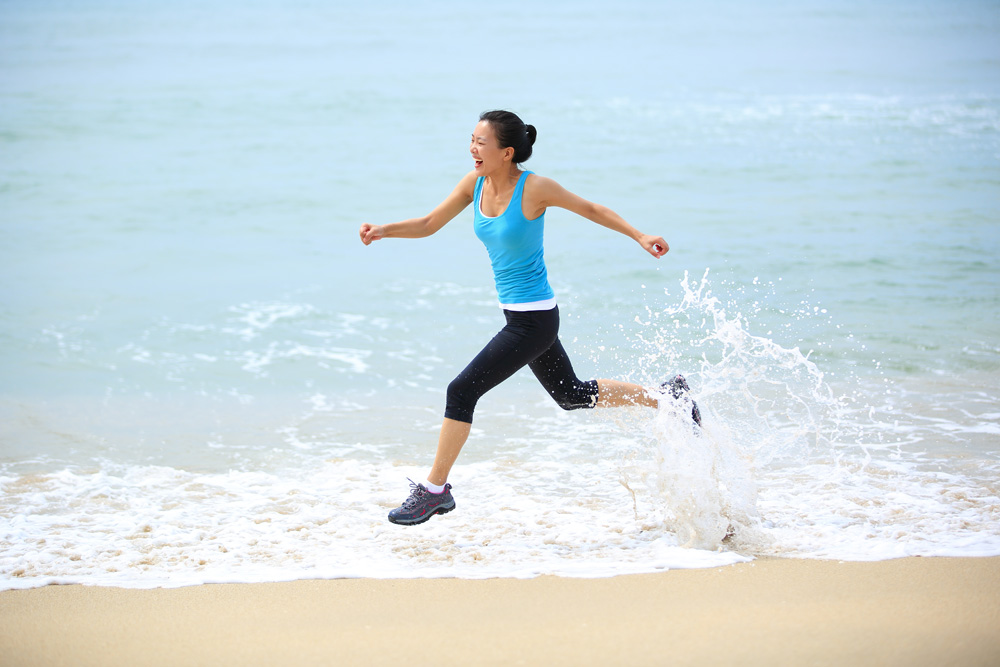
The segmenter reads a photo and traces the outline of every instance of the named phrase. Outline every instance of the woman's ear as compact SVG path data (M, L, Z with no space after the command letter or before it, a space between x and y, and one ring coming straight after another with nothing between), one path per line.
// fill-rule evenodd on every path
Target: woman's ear
M515 153L514 147L508 147L504 149L504 159L512 161Z

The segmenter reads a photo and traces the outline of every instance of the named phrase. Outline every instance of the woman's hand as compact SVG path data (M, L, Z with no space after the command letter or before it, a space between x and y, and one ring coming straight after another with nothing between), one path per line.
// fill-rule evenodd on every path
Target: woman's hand
M662 237L643 234L637 239L644 249L656 258L660 258L669 251L669 245Z
M373 225L369 223L363 223L360 228L360 236L361 240L366 246L371 244L374 241L382 239L384 236L384 231L383 226Z

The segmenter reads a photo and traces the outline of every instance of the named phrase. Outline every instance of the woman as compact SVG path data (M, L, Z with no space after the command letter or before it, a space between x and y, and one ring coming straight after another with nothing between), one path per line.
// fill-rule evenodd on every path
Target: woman
M567 409L639 405L657 408L658 398L639 385L606 379L582 381L576 377L569 359L558 338L559 313L543 260L544 215L548 207L561 207L631 238L656 259L670 249L662 237L642 234L613 211L571 193L552 180L519 168L531 155L537 131L510 111L483 112L471 138L470 150L475 166L428 216L385 225L361 224L360 237L365 245L384 238L421 238L434 234L472 203L475 207L474 231L488 249L500 302L507 324L448 387L446 410L433 466L424 484L411 483L411 496L388 516L391 522L404 525L418 524L456 508L447 477L469 435L476 403L485 393L527 365L560 406ZM689 388L679 375L661 387L678 399ZM701 424L696 405L691 415Z

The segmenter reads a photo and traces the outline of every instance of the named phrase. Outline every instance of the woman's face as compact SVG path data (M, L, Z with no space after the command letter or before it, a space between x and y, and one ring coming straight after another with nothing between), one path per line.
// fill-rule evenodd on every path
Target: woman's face
M490 122L480 121L476 126L473 132L470 145L470 152L474 160L475 172L479 175L491 173L504 166L513 158L514 151L513 147L500 148Z

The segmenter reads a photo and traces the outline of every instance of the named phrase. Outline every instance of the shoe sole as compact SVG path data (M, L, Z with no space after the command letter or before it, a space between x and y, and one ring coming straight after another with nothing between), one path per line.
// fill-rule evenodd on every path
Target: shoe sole
M427 521L435 515L438 514L445 514L455 509L456 505L452 504L450 507L440 506L426 515L418 519L409 521L403 520L398 520L390 516L387 518L392 524L408 526L411 525L418 525Z

